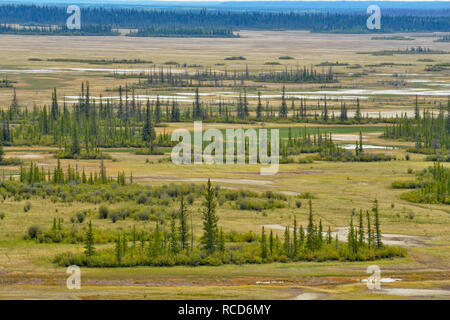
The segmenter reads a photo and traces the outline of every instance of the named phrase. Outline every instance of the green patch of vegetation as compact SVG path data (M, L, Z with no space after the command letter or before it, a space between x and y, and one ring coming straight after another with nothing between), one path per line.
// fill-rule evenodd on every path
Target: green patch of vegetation
M426 71L434 72L438 72L450 70L450 63L444 62L445 63L440 63L430 66L426 67L425 70Z
M315 65L318 66L347 66L350 64L346 63L342 63L338 61L334 62L324 61L326 62L322 62L318 64Z
M325 261L329 260L350 261L363 261L406 256L406 250L396 247L384 246L381 240L381 232L378 211L378 204L376 200L372 209L374 221L367 210L367 229L364 228L364 218L361 209L358 228L353 225L353 216L350 221L346 245L337 238L333 239L330 226L324 233L322 221L314 221L311 199L309 203L309 215L308 224L305 229L294 220L293 228L286 227L283 241L271 231L269 235L263 226L259 237L252 234L240 235L233 233L233 237L226 237L223 231L218 225L219 220L216 214L216 192L209 180L203 194L205 198L203 212L203 234L198 243L194 241L193 234L189 231L186 205L182 196L180 200L180 207L177 215L172 217L168 231L157 223L149 234L136 232L134 227L131 236L125 232L118 234L115 240L115 247L99 250L95 248L95 233L90 222L84 238L85 253L76 254L69 252L56 255L53 261L60 266L74 265L93 267L131 267L138 266L211 265L283 262L298 261Z
M377 37L372 37L371 40L409 40L415 40L414 38L402 36L375 36Z
M64 58L49 58L51 59L47 59L47 61L54 62L72 62L83 63L99 65L120 64L149 64L153 63L153 62L149 60L133 59L114 59L116 58L110 59L84 59ZM41 61L41 59L37 60L32 60L35 61ZM28 60L32 61L31 59Z
M232 57L227 57L223 60L232 60L230 61L237 60L246 60L246 58L242 56L230 56Z
M439 114L436 118L428 112L424 112L421 116L417 98L416 96L415 115L415 119L410 119L406 116L397 119L395 125L388 127L386 127L383 136L385 138L402 140L407 141L414 141L416 145L412 148L408 148L406 151L427 154L435 154L447 155L450 148L450 137L449 133L450 129L450 121L449 112L445 113L442 107ZM447 110L450 111L450 98L448 101Z
M0 79L0 88L13 88L13 84L16 82L6 79Z
M412 202L423 203L435 203L450 204L450 169L445 167L438 162L437 162L432 166L417 173L417 181L407 182L394 182L392 186L395 188L413 188L416 189L401 195L401 198Z
M59 36L118 36L120 33L116 31L113 31L112 27L107 25L89 25L83 24L81 29L69 29L66 25L56 26L20 26L18 27L4 24L0 24L0 34L7 34L30 35L36 35Z
M359 54L370 54L376 56L390 56L398 54L406 54L410 55L419 54L448 54L449 52L441 50L436 50L418 46L420 47L413 47L404 49L390 50L383 50L371 52L356 52Z
M232 29L226 28L216 28L194 27L162 27L148 26L144 28L140 28L136 31L131 31L125 36L134 37L191 37L214 38L235 38L239 37L239 34L235 34Z

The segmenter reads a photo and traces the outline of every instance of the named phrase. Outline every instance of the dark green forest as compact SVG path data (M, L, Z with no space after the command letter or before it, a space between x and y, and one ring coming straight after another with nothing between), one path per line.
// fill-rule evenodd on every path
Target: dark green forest
M274 12L227 11L187 10L144 10L124 8L112 8L82 7L83 24L90 25L101 25L122 28L162 27L169 28L187 27L191 28L202 27L207 29L218 28L223 28L235 30L247 29L262 30L280 30L284 29L297 30L309 30L315 32L332 32L357 33L374 32L366 28L367 15L361 14L353 14ZM64 25L68 16L65 7L26 5L2 5L0 9L0 21L4 23L50 25ZM383 27L382 32L412 32L435 31L450 31L450 19L446 16L417 16L404 13L404 15L383 15Z

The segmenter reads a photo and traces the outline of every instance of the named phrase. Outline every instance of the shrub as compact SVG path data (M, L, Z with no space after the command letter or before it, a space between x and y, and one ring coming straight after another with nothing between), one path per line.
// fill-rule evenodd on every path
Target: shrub
M150 220L150 212L143 210L134 215L135 220L142 221L146 221Z
M120 216L118 212L116 211L114 211L110 213L109 216L109 217L114 224L117 220L118 220Z
M28 201L27 201L24 206L23 210L25 211L23 212L26 212L30 211L31 207L31 203Z
M40 232L40 227L36 225L34 225L29 227L27 233L29 238L32 239L37 239Z
M83 223L86 217L86 212L84 211L80 211L76 213L76 219L79 223Z
M109 208L107 206L103 205L102 204L99 208L99 218L102 219L106 219L108 216L109 212Z
M147 202L147 198L146 196L142 194L142 195L139 196L136 201L139 204L146 204Z

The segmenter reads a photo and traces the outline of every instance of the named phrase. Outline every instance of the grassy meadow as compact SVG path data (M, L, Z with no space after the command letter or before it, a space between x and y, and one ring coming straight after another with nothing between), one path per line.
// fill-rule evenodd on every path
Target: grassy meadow
M369 162L314 161L306 164L299 161L311 155L306 152L295 156L296 162L281 164L277 175L260 176L261 165L176 165L169 161L171 147L162 148L164 155L136 155L136 147L100 148L112 157L103 161L108 176L115 177L122 172L133 175L133 183L144 186L205 184L208 178L223 191L244 189L256 192L273 191L287 196L286 207L266 210L240 210L227 202L217 207L218 224L225 232L252 233L259 235L262 226L282 238L285 226L292 226L293 219L304 226L308 223L308 200L302 198L300 208L296 204L297 195L311 194L315 218L345 239L339 231L348 226L353 210L370 210L374 199L378 200L383 241L407 248L407 257L371 261L303 261L280 263L204 266L82 268L81 290L68 290L66 268L53 263L54 256L65 251L83 253L83 243L43 243L24 239L30 226L37 225L50 230L55 217L68 226L79 211L87 212L83 227L90 221L97 229L123 231L138 226L143 229L154 228L154 221L98 219L98 210L103 203L81 202L55 202L49 197L24 199L0 198L0 283L0 299L304 299L450 299L450 208L445 204L414 203L399 198L406 190L392 188L392 182L414 180L415 174L433 165L424 154L408 152L407 148L414 147L414 141L387 139L380 137L391 122L348 124L293 123L281 121L248 121L244 123L203 123L204 129L249 128L279 128L281 140L288 140L289 130L295 136L306 129L308 133L332 133L334 141L340 145L355 144L361 132L364 145L377 147L364 149L369 154L381 153L395 156L397 160ZM421 109L438 113L441 106L446 109L450 72L425 72L427 65L448 61L450 54L381 56L359 53L419 46L449 51L449 43L435 41L434 37L398 34L398 40L372 40L373 35L327 34L292 31L239 31L241 38L188 39L182 38L76 37L0 35L0 77L13 81L19 104L31 111L34 104L51 106L51 89L57 88L59 102L76 103L82 81L89 81L91 96L118 96L112 88L138 82L140 77L122 79L111 75L123 69L147 70L155 66L193 72L199 69L188 65L200 65L218 70L282 71L286 67L317 65L327 61L349 64L332 67L340 82L327 84L248 82L250 114L254 114L258 90L264 96L263 100L279 110L281 86L285 85L287 92L308 96L309 116L315 112L314 106L325 93L329 99L329 113L338 112L343 100L354 113L356 98L360 101L362 114L376 119L380 111L392 118L405 112L414 113L414 100L417 93ZM53 145L12 145L4 145L5 158L19 158L26 168L32 162L46 171L58 166L54 154L59 148ZM136 95L149 96L182 96L179 102L183 111L192 107L194 88L163 87L136 90ZM240 88L200 88L202 102L209 105L219 100L234 102ZM369 291L362 280L367 278L366 267L375 264L381 268L382 278L401 279L391 283L382 283L382 292ZM62 57L74 59L134 59L151 60L154 64L129 64L95 65L86 63L46 61ZM189 207L196 242L202 235L202 198L196 198ZM99 172L101 160L60 159L61 167L75 166L89 173ZM155 128L156 134L170 133L179 128L193 129L193 122L163 122ZM12 88L0 88L0 105L5 112L11 103ZM0 166L4 178L17 177L20 167L16 165ZM118 203L105 203L112 209L135 204L135 199ZM229 56L245 56L245 61L223 60ZM114 243L95 244L96 249L112 248ZM189 66L168 66L168 60ZM167 209L176 209L179 204L171 202ZM279 59L280 56L293 56L290 60ZM28 203L32 206L26 213L24 208ZM435 62L419 61L429 57ZM403 41L402 36L414 39Z

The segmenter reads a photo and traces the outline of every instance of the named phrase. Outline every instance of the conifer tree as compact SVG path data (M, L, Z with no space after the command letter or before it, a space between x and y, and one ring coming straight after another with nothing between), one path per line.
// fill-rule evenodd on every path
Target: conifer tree
M349 228L348 236L347 237L347 241L348 247L351 252L356 253L355 234L355 232L353 222L353 217L351 217Z
M270 233L269 242L269 248L271 257L273 257L274 243L273 235L273 231L271 229Z
M331 244L332 242L332 237L331 228L329 225L327 233L327 244Z
M419 120L420 118L420 114L418 102L418 97L416 94L415 101L415 120Z
M261 94L259 90L258 93L258 101L256 111L256 116L259 120L262 116L263 106L262 107L261 98Z
M282 100L279 115L279 117L284 119L287 118L288 110L285 97L285 87L283 86L282 92L282 96L281 98Z
M204 248L207 252L207 253L211 254L215 252L217 248L218 228L217 224L218 220L216 213L216 207L215 194L210 179L208 179L205 192L205 199L203 213L203 230L204 232L201 240Z
M320 249L322 247L323 243L323 229L322 222L321 218L319 222L318 239L318 246L316 246Z
M174 254L178 253L178 237L176 229L175 217L174 216L171 220L171 224L170 241L170 251L173 255Z
M159 95L158 94L157 99L155 105L155 123L160 123L161 121L161 116L162 118L161 111L161 104L159 99Z
M79 155L80 153L80 149L78 135L78 130L76 124L74 124L73 129L72 139L71 152L70 150L71 155Z
M85 255L89 257L93 255L95 251L94 244L94 236L92 228L92 222L90 221L89 223L88 230L86 234L85 241Z
M363 152L363 140L362 133L360 130L359 137L359 141L358 148L359 150L358 149L358 154L362 154Z
M313 217L312 206L312 202L310 198L309 203L309 214L307 230L306 248L311 250L314 249L315 240L314 227Z
M355 119L358 123L361 122L361 111L360 107L359 98L358 97L356 103L357 103L355 115Z
M225 238L224 233L222 228L220 228L218 239L218 251L223 253L224 251L225 253Z
M303 247L305 243L305 234L304 229L302 225L300 225L299 236L299 247Z
M367 228L368 242L368 246L369 248L373 247L373 233L371 225L371 220L369 211L367 209L366 213L367 223Z
M202 112L201 108L199 92L199 88L197 87L195 91L195 100L193 114L193 118L196 119L201 118Z
M264 261L267 257L267 247L265 231L264 226L262 227L261 238L261 256Z
M289 256L291 251L290 249L291 245L290 240L290 233L289 226L286 226L285 228L284 241L283 245L284 255L285 253L288 257Z
M364 245L365 237L364 233L363 220L363 215L362 210L361 208L359 218L359 222L358 245L359 247L363 247Z
M298 247L297 230L297 224L296 217L294 217L293 237L293 246L292 255L295 257L297 255L298 251Z
M119 233L115 242L115 249L116 259L119 264L121 263L122 254L121 245L121 240L120 235Z
M375 235L377 249L382 247L381 234L380 226L379 217L378 200L376 198L374 201L373 211L375 216Z
M328 122L329 118L328 114L327 103L326 97L325 95L324 101L323 116L323 120L326 122Z
M185 201L184 200L184 196L185 195L181 194L180 201L179 218L180 224L179 228L180 240L181 250L186 250L188 247L188 232L187 217L188 215Z

